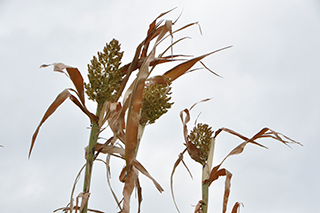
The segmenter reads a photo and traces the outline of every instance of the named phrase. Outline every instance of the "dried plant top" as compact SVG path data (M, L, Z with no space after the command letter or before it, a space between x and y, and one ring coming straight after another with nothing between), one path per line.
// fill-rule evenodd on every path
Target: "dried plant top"
M120 84L123 78L125 73L121 72L120 67L123 54L120 50L120 46L119 42L114 38L111 42L104 47L103 52L98 52L98 57L94 56L89 65L88 63L88 73L89 83L84 83L86 93L90 99L95 101L99 104L102 104L106 101L114 101L118 94L120 88Z

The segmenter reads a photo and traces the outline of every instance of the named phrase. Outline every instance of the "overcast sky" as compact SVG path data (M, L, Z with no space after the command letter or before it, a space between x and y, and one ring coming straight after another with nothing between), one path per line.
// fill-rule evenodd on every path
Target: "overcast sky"
M267 0L256 1L216 0L180 1L172 0L150 1L108 0L80 1L0 0L0 6L1 118L0 162L0 200L1 212L50 212L68 203L75 178L84 162L84 149L89 139L89 121L78 108L67 100L41 128L30 161L28 155L32 135L47 108L60 92L73 84L63 75L53 72L51 68L39 69L40 64L60 62L79 68L85 79L87 74L86 66L97 52L102 50L105 44L114 38L118 39L124 52L123 63L130 62L137 46L145 37L149 24L161 13L177 6L175 10L164 18L174 20L182 13L175 29L191 22L199 21L203 35L200 34L197 25L176 35L175 40L185 36L193 37L174 47L174 52L197 56L233 44L231 49L215 54L203 60L206 65L224 78L219 78L204 70L190 73L175 81L172 86L174 104L171 110L155 124L147 126L138 154L138 159L165 190L161 195L150 180L140 175L140 180L143 191L142 213L176 212L170 193L170 176L174 162L184 148L183 143L182 125L179 116L180 111L205 98L212 97L211 101L199 104L190 114L194 120L201 111L198 122L207 123L215 129L226 126L248 137L252 136L265 126L301 142L304 146L293 145L291 149L269 138L259 141L270 148L268 150L252 145L247 146L241 155L231 157L222 165L233 173L228 213L236 201L244 203L241 213L301 213L318 211L320 193L319 144L320 108L320 4L315 0ZM201 198L201 166L185 155L185 160L194 176L192 180L183 166L178 167L174 180L175 197L182 213L194 212L194 207ZM110 213L118 211L106 182L104 164L95 163L89 207ZM218 164L229 151L242 141L226 133L221 133L217 140L214 162ZM209 212L221 212L224 178L211 185ZM123 185L118 180L118 175L125 163L112 158L112 184L120 200ZM132 212L136 212L136 198L132 195ZM75 193L81 193L83 179L81 178ZM169 68L163 65L155 74L163 73ZM89 108L94 112L94 104L90 103ZM105 132L104 137L111 137L110 132Z

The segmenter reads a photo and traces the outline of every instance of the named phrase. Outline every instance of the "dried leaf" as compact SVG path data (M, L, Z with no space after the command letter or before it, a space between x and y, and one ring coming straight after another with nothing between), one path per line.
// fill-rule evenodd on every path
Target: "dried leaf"
M192 179L192 175L190 171L186 165L183 160L183 154L187 151L187 147L183 152L179 154L179 157L175 163L173 167L173 168L170 178L170 183L171 193L173 200L175 206L178 212L180 213L179 209L175 200L175 198L173 190L173 176L176 169L180 162L182 162L186 168L189 173Z
M125 128L124 124L124 120L125 112L129 104L129 101L128 100L123 107L122 107L120 102L116 103L110 103L110 105L108 107L109 116L107 117L106 117L111 130L113 131L115 137L117 138L124 143L125 143L125 134L123 130Z
M63 70L69 67L71 67L62 63L53 63L51 64L44 64L40 66L40 68L44 68L50 66L54 65L52 66L54 66L54 71L60 72L66 74L68 76Z
M179 164L182 160L183 158L183 153L188 149L185 149L184 152L179 154L179 157L175 163L173 167L173 168L170 179L171 194L173 199L174 204L178 212L180 213L179 209L175 200L175 198L173 188L173 176L176 169Z
M83 78L78 69L76 68L70 67L66 67L66 69L77 91L77 93L83 106L85 106L84 91L84 83Z
M89 198L90 194L89 192L85 193L81 193L77 196L80 198L81 196L82 199L80 209L80 213L84 207L85 207L85 205L87 202Z
M110 160L110 154L108 154L106 158L106 161L104 161L100 159L95 159L98 161L103 162L106 166L106 170L107 182L113 196L120 210L122 209L117 197L111 185L110 180L111 179L110 174L110 168L109 164Z
M123 190L123 208L121 212L122 213L129 213L130 211L130 198L134 188L135 187L138 176L138 174L137 170L133 167L129 170L129 173L126 180Z
M54 101L49 107L45 113L36 130L33 135L31 143L31 147L30 148L28 157L30 158L31 153L37 136L41 126L47 119L47 118L51 116L55 111L65 100L71 96L70 91L69 93L68 89L66 89L60 93Z
M72 95L69 96L71 97L69 97L72 102L74 102L75 105L79 107L82 111L83 112L88 116L92 124L93 121L97 123L98 123L99 119L99 117L88 111L88 109L80 103L76 97Z
M149 74L149 66L151 61L154 60L155 53L155 49L160 36L160 34L152 50L146 58L141 67L134 84L131 95L128 113L126 129L126 140L125 138L126 144L125 148L126 150L126 161L127 169L131 168L132 160L134 159L138 142L138 132L140 117L140 111L142 103L143 95L143 91L145 86L145 82Z
M260 136L262 138L269 137L279 141L286 145L290 147L289 145L290 143L297 144L301 146L303 146L302 144L282 134L283 133L276 132L268 128L266 128L267 130L267 132L264 132L266 133Z
M135 160L133 162L133 166L139 171L147 177L152 180L154 184L159 191L159 192L163 192L164 190L160 185L148 172L140 163L139 161Z
M219 129L215 132L214 138L215 138L223 131L228 132L226 133L232 134L246 141L250 139L230 129L226 128L221 128ZM268 149L267 147L258 143L253 140L250 140L250 142L254 144L262 147Z
M186 144L188 153L192 159L201 164L202 165L206 164L205 163L205 161L202 157L200 151L192 142L188 140L188 142Z
M210 53L191 59L176 66L165 73L164 76L168 77L171 81L173 81L184 74L185 73L194 66L194 64L206 57L214 53L230 48L232 46L227 46L227 47L219 49Z
M223 201L223 213L225 213L227 209L227 206L230 192L231 182L232 172L231 174L228 170L224 169L220 169L223 170L225 177L226 175L225 185L225 189Z
M122 148L114 146L106 146L103 144L97 143L96 147L96 151L98 151L105 154L116 154L114 153L120 154L124 159L125 155L125 150ZM136 169L151 180L159 191L159 192L163 192L164 191L162 187L160 185L149 173L145 168L138 160L134 159L132 163L132 164L135 168ZM121 173L123 173L122 177L121 178L122 180L126 179L124 178L126 171L126 169L124 168Z
M223 77L219 75L208 68L204 63L200 61L200 62L204 67L205 68L210 72L217 76L222 78Z
M141 209L140 211L142 200L143 200L142 197L142 189L140 185L139 178L137 178L136 185L137 192L138 198L138 213L140 213Z
M196 206L194 213L203 213L202 208L202 204L203 206L204 202L203 200L200 200Z
M235 205L234 205L231 213L236 213L240 212L240 205L244 206L243 203L237 202L236 201Z
M183 124L183 131L185 142L185 144L187 147L188 152L191 158L202 165L204 165L205 161L201 156L199 149L188 139L188 133L187 124L190 120L190 113L188 109L184 109L184 110L180 112L180 118ZM190 109L190 110L197 104L206 101L210 100L211 99L206 99L194 104ZM184 113L186 114L185 119L184 117Z
M149 44L149 42L155 38L164 30L162 29L164 26L159 27L159 26L162 21L160 21L160 23L156 23L158 19L170 12L177 8L174 8L170 10L159 15L149 26L149 27L146 39L145 40L145 44ZM142 53L142 56L146 56L147 49L148 45L145 45L145 47Z
M248 143L252 143L256 145L258 145L264 148L268 148L254 141L255 140L260 138L269 137L278 140L286 145L288 145L288 143L295 143L301 145L300 143L293 140L285 136L280 133L276 133L276 132L268 128L264 128L262 129L251 138L249 139L245 137L240 134L233 131L225 128L222 128L215 132L215 138L221 131L225 131L229 133L237 136L245 140L247 140L236 147L223 159L221 163L212 169L210 173L209 179L204 181L205 182L209 181L209 185L215 180L216 174L218 170L222 164L228 157L242 153L245 147ZM284 136L286 140L283 139L279 136Z

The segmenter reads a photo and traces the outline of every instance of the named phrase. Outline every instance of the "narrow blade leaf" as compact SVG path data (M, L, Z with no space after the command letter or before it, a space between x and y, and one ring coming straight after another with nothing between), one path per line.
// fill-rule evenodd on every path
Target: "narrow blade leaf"
M84 82L83 78L81 74L77 68L69 67L66 68L66 69L76 89L81 102L85 107L84 90Z
M31 147L30 148L28 157L30 158L31 153L37 136L41 126L55 111L65 100L71 96L70 91L69 93L68 89L65 89L65 90L61 92L49 107L45 113L36 130L33 135L31 143Z
M165 73L164 75L173 81L184 74L189 70L198 62L204 58L212 54L226 49L231 48L231 46L226 46L228 47L222 48L220 49L207 54L205 54L201 56L191 59L176 66Z

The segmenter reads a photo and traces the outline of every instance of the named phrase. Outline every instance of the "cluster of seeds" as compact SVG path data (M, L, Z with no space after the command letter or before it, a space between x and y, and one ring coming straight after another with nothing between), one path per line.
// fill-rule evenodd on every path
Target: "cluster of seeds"
M189 134L189 140L197 147L200 152L200 157L206 161L207 161L211 143L212 135L214 131L206 124L198 123Z
M140 124L144 125L149 124L155 123L155 121L168 111L168 109L172 107L173 102L169 102L171 98L171 96L170 98L171 92L170 93L171 88L170 86L171 82L167 79L166 78L167 83L166 85L162 84L152 84L145 87L143 93L143 100L141 110L141 115Z
M123 78L125 73L122 73L119 68L121 64L121 60L124 53L120 51L120 46L119 42L114 38L111 42L104 47L103 52L98 52L98 57L94 56L88 65L88 75L89 83L85 83L86 93L90 99L95 101L99 104L102 104L106 101L114 101L118 94L120 88L120 84Z

